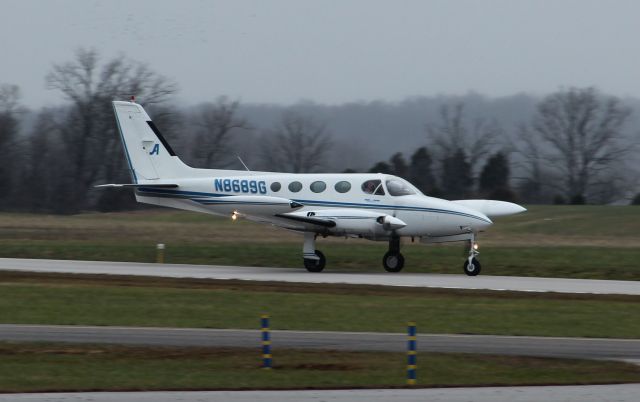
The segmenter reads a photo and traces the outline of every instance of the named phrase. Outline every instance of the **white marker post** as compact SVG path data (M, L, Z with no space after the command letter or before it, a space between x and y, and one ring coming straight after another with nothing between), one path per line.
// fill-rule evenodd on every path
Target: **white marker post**
M156 262L162 264L160 263L164 263L164 256L165 244L161 243L158 243L156 246L157 251Z

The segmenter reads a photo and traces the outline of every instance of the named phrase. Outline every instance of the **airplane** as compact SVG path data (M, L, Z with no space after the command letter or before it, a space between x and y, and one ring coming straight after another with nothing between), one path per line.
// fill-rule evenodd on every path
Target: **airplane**
M377 173L300 174L239 170L203 169L189 167L178 157L140 104L132 97L131 101L112 101L117 124L133 183L121 184L104 184L96 187L116 187L133 188L137 202L229 217L235 220L240 217L301 233L303 237L303 265L310 272L321 272L326 266L326 256L316 248L316 237L338 236L360 238L388 242L388 250L382 258L383 268L389 272L400 272L404 266L404 257L400 251L401 238L419 239L420 243L467 242L469 251L463 265L463 272L472 277L481 272L477 239L478 234L493 224L491 218L515 214L525 211L521 206L510 202L474 199L449 201L425 195L408 181L394 175Z

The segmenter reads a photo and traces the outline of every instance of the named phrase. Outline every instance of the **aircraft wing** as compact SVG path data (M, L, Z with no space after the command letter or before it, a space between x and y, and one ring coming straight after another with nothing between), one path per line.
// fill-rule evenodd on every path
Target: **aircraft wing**
M214 197L194 198L193 201L208 207L213 211L219 214L237 214L247 216L252 216L258 218L266 218L296 210L304 206L299 203L286 198L279 197L251 195L243 195L241 196L232 196Z
M294 221L327 228L331 228L336 226L336 222L333 220L312 216L305 216L283 213L285 214L276 214L275 217L282 218Z
M305 230L314 231L319 229L324 232L326 231L336 234L365 234L370 235L375 233L386 234L404 227L406 223L399 219L390 215L380 212L356 209L334 209L312 211L301 211L275 214L274 217L287 220L293 224L297 223L301 230Z

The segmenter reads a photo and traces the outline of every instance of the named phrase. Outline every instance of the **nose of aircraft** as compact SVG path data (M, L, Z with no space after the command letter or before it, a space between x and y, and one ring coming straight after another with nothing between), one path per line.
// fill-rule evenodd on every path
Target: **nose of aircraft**
M493 200L475 199L469 200L456 200L451 202L467 207L482 213L488 216L495 217L513 215L526 211L525 208L517 204L509 202Z
M467 227L475 231L481 231L493 224L492 220L484 213L468 206L456 202L429 197L416 198L410 200L412 204L426 207L424 208L442 211L446 211L450 224L460 228Z
M493 224L493 222L489 217L484 214L480 212L475 212L476 217L479 218L475 224L474 223L474 228L481 230L487 228Z
M483 213L479 211L462 205L456 204L455 210L463 216L467 217L469 222L469 226L475 231L483 230L487 228L493 224L492 220L488 216Z

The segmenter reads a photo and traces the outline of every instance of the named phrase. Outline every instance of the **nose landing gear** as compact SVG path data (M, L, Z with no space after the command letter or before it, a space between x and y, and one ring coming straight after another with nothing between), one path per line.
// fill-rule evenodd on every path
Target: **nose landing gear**
M478 246L475 240L475 235L472 235L469 242L470 246L469 255L468 259L464 262L463 269L466 275L471 276L477 276L481 271L481 265L479 261L475 257L479 255Z
M395 236L390 239L389 244L389 251L384 255L383 259L383 263L384 269L388 272L397 272L401 271L404 266L404 258L400 251L400 237Z

